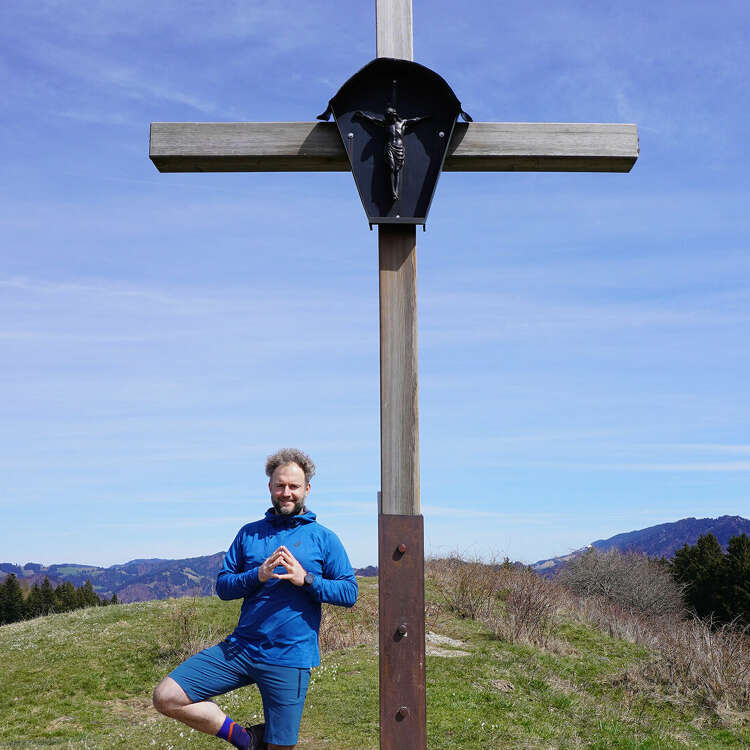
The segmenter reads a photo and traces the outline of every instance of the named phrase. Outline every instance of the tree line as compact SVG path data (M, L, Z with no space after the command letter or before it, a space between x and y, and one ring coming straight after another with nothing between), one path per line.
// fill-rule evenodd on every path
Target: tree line
M750 537L746 534L735 536L730 539L725 553L714 534L709 533L700 537L695 545L685 545L676 552L671 564L671 570L675 580L683 586L683 596L688 606L701 618L711 618L719 622L737 621L750 625Z
M98 597L90 580L76 588L69 580L54 587L46 576L40 586L37 582L25 592L15 574L10 573L0 585L0 625L6 624L58 612L63 612L87 607L108 605L118 603L116 592L110 599Z

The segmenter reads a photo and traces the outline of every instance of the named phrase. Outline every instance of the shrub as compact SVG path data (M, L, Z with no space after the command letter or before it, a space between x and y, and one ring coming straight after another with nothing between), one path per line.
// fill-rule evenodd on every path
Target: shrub
M449 607L461 617L478 620L489 616L496 605L500 587L497 566L480 562L476 559L464 560L457 553L445 558L433 558L426 562L426 574L433 582L439 595Z
M467 561L455 554L450 557L429 560L426 567L426 573L447 605L460 616L480 621L498 638L512 642L523 642L541 645L546 643L557 607L557 587L552 583L541 578L530 569L513 565L507 560L502 564L484 563L475 559Z
M498 575L501 583L500 598L506 604L503 611L494 610L491 619L487 622L495 634L513 643L524 642L540 645L546 644L555 615L558 609L559 598L557 588L554 584L545 580L528 568L506 568L500 570Z
M614 548L605 552L591 548L584 554L571 558L558 573L556 580L581 596L603 597L625 608L651 615L669 614L680 615L685 612L682 597L682 587L672 577L665 563L634 552L622 553Z

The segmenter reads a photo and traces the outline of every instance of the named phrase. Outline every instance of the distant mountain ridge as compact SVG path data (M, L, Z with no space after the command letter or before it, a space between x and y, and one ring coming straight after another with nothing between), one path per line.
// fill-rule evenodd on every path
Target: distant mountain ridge
M174 560L157 558L132 560L124 564L106 567L68 563L45 567L37 563L27 563L22 566L10 563L0 563L0 580L7 574L14 573L24 585L32 586L48 577L54 586L69 580L76 588L90 579L98 596L109 598L114 592L122 603L188 596L207 596L213 594L216 576L226 554L222 551L212 555ZM670 557L685 544L694 545L702 534L713 533L725 550L730 538L744 533L750 535L750 520L739 516L722 516L718 518L687 518L642 529L618 534L607 539L596 541L567 555L537 561L531 567L543 576L551 576L571 557L582 554L590 547L606 551L612 548L643 553L653 557ZM356 574L362 576L376 576L379 570L374 565L354 570Z
M638 530L618 534L605 540L597 540L586 546L567 555L541 560L530 566L542 575L549 576L553 574L570 558L582 554L591 547L604 551L615 548L622 552L638 552L649 556L670 558L685 544L694 545L700 536L710 533L714 534L725 551L730 538L743 534L750 534L750 520L742 517L725 515L717 518L704 518L698 519L691 517Z
M213 594L216 576L223 562L225 551L211 555L174 560L157 558L132 560L124 564L107 567L65 563L45 567L37 563L27 563L23 566L10 563L0 563L0 579L13 572L24 585L32 586L47 577L54 586L69 580L76 588L90 579L97 595L109 598L116 592L119 601L125 603L188 596L208 596ZM377 575L377 568L369 567L355 570L355 574L367 576Z

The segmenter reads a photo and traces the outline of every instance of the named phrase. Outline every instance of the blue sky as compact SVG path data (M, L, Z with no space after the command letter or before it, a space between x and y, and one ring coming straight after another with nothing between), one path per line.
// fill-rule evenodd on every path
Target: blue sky
M374 2L43 1L6 4L0 15L0 87L3 92L0 222L0 561L114 563L138 557L190 557L225 549L242 523L257 518L268 505L263 459L279 446L299 445L319 463L309 505L343 539L355 566L376 563L376 493L379 487L377 237L368 227L350 174L159 174L147 158L150 121L312 121L343 82L375 55ZM424 234L418 233L421 479L427 551L508 556L528 562L569 551L596 539L685 516L750 515L750 352L750 253L748 249L748 9L741 2L462 2L414 0L415 59L443 75L476 121L636 122L642 155L630 174L443 174Z

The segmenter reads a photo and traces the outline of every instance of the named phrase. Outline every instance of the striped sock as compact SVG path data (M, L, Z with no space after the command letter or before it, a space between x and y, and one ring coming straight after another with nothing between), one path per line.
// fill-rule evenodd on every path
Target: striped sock
M244 727L232 720L227 716L221 728L216 736L225 740L230 743L239 750L250 750L252 746L252 739Z

